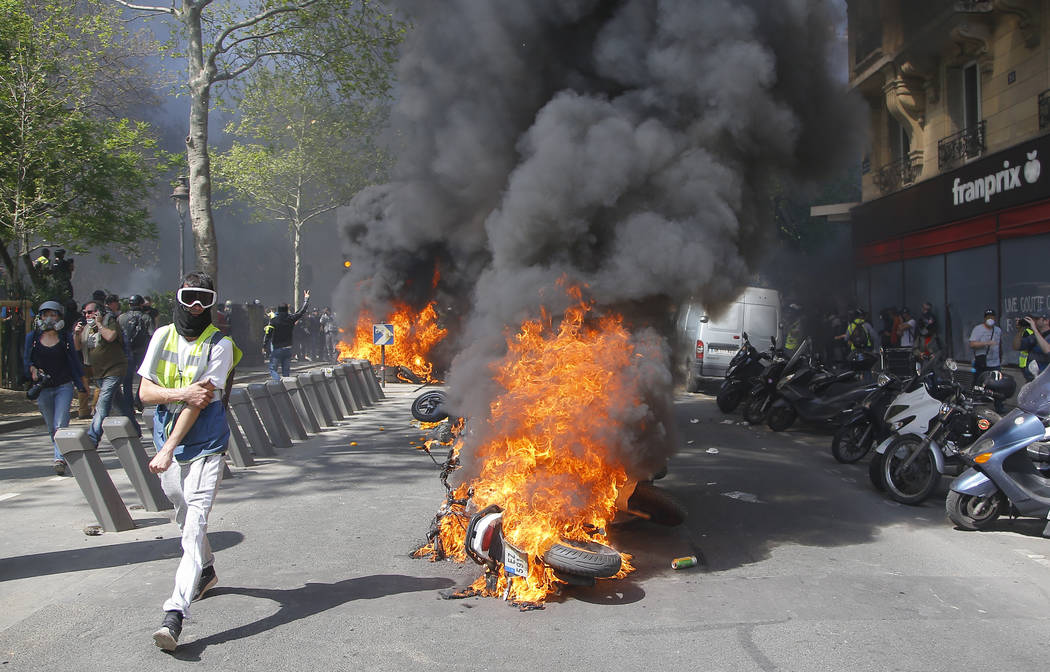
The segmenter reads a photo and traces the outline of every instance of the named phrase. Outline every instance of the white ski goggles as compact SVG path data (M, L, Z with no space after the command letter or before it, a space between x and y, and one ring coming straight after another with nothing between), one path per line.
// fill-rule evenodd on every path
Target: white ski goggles
M177 300L183 307L190 308L195 304L199 304L201 307L206 309L214 306L217 300L217 293L213 290L202 288L183 287L177 290L176 295Z

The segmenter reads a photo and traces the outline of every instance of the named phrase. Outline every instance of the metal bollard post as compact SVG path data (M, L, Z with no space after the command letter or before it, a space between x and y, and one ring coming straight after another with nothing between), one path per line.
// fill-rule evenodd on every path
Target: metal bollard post
M365 367L368 374L368 380L376 396L377 400L385 399L386 396L382 386L380 386L378 377L371 362L365 360Z
M282 378L282 382L289 394L290 401L298 414L302 423L308 432L317 434L321 432L321 428L319 424L313 408L305 396L305 392L300 384L299 379L295 377Z
M355 360L354 364L355 370L354 372L359 381L361 386L364 391L368 401L367 402L369 406L373 405L379 400L369 380L370 376L369 370L365 368L370 365L364 360Z
M282 382L270 381L264 384L285 427L293 439L306 440L308 436L305 428L293 405L288 391Z
M301 387L304 393L304 400L308 406L311 406L318 420L328 427L335 427L336 423L331 410L328 404L322 402L322 397L318 392L312 373L303 373L298 375L298 379Z
M335 406L343 417L350 417L353 413L352 405L348 404L344 398L333 370L326 368L323 372L325 376L325 384L334 402Z
M144 508L149 511L161 511L174 508L173 504L168 500L163 491L158 476L149 472L148 465L150 460L132 423L127 417L107 417L103 422L102 428L105 436L112 445Z
M356 404L362 410L370 405L370 398L366 391L363 380L358 376L356 362L347 362L342 365L346 379L349 385Z
M230 437L227 449L227 453L230 457L235 466L243 468L253 466L254 462L248 445L241 431L231 410L228 408L225 414L230 431Z
M327 407L334 421L342 421L344 418L341 413L340 408L337 404L328 386L325 374L321 371L315 371L310 374L314 382L317 395L323 406Z
M340 364L333 367L332 372L335 378L337 386L348 409L352 412L357 412L363 409L363 406L355 399L346 373L346 369L344 365Z
M271 456L275 455L274 449L262 426L251 404L247 391L243 388L236 387L231 390L230 399L230 407L244 433L246 440L256 456Z
M84 429L63 428L56 431L55 440L64 458L98 521L106 531L117 532L134 529L135 525L125 505L108 474L97 453L96 447Z
M288 448L292 446L291 439L264 384L256 383L247 385L248 394L269 437L276 448Z

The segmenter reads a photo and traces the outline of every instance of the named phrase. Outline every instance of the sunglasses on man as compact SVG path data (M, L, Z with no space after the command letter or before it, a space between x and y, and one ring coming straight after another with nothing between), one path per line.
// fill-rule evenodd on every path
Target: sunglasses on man
M184 287L177 290L176 295L177 301L186 308L192 308L194 304L199 304L203 308L207 309L215 305L217 298L217 294L215 291L203 288L196 288Z

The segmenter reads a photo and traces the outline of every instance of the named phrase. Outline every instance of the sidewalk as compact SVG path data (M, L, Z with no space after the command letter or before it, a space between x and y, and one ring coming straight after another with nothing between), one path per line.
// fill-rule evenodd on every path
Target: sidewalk
M36 404L25 399L23 391L3 390L4 402L0 407L5 411L0 413L0 434L30 427L43 427L44 423L43 418L36 409ZM269 368L267 364L250 367L238 367L235 379L235 385L263 382L269 379ZM308 361L304 362L292 361L291 366L292 375L332 366L334 363ZM90 419L82 420L77 418L74 412L69 426L75 427L90 424Z

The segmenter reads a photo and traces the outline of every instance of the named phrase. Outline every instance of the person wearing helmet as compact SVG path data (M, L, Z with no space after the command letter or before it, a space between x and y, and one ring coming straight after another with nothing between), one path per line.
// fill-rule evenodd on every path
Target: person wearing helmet
M1021 338L1017 349L1029 352L1026 364L1026 372L1033 377L1044 371L1050 363L1050 322L1050 314L1041 314L1037 316L1025 316L1024 320L1027 325L1026 335Z
M143 407L134 387L138 379L136 373L144 358L149 343L153 333L153 322L149 315L144 312L144 298L140 295L134 294L129 299L129 310L119 315L117 319L122 331L128 355L128 367L124 377L123 390L126 408L134 407L141 412Z
M44 419L53 443L53 464L56 475L65 475L66 463L53 438L57 430L68 426L74 386L81 391L85 390L84 375L73 339L62 318L63 308L58 301L47 301L40 305L33 329L26 337L24 352L24 375L34 385L29 389L36 394L37 407Z

